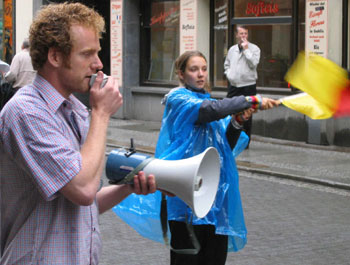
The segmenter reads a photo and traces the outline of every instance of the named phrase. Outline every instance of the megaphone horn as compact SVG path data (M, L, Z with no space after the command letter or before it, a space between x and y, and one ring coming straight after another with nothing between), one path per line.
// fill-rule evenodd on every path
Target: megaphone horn
M157 188L167 191L174 194L184 201L193 211L196 216L200 218L205 217L210 210L215 199L220 177L220 161L218 151L213 147L208 147L205 151L198 155L188 158L180 160L168 160L156 159L148 155L134 152L130 154L124 149L117 149L112 151L108 156L106 167L106 174L111 183L116 184L123 184L125 179L128 174L136 172L143 170L146 175L153 173L156 179Z

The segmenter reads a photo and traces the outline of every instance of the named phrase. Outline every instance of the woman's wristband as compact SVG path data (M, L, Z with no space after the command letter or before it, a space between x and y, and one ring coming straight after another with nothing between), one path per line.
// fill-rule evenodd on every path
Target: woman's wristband
M262 97L259 95L255 95L253 96L246 96L246 100L251 104L251 108L256 109L262 109Z

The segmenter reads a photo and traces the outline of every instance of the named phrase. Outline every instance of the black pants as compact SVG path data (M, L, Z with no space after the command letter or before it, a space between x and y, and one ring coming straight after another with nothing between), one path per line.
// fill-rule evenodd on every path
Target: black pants
M257 91L256 88L256 84L248 86L241 87L237 87L231 86L229 83L229 88L228 90L227 97L230 98L241 95L246 96L256 95ZM244 122L243 127L244 131L246 132L249 137L249 142L250 142L252 123L252 115L251 117L248 121Z
M226 261L227 256L228 240L228 236L224 235L219 235L215 234L215 227L212 225L193 225L194 231L197 238L201 247L200 252L196 255L177 254L172 250L170 254L171 261L171 265L224 265ZM173 221L169 221L169 226L171 233L171 246L175 249L185 249L194 248L189 237L189 233L184 222Z

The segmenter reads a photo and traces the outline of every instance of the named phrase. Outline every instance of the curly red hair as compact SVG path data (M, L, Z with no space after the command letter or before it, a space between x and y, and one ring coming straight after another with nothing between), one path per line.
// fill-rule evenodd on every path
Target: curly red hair
M93 29L100 38L105 31L105 23L103 18L94 10L80 3L66 3L54 4L50 4L43 7L37 14L31 25L29 32L30 52L34 69L38 70L42 68L47 60L48 53L49 49L53 47L60 51L67 60L65 61L69 63L69 58L72 48L72 39L70 35L70 30L72 25L81 25Z

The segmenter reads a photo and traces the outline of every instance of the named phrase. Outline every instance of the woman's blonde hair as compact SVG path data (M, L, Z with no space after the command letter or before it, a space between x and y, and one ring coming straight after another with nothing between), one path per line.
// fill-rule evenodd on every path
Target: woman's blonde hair
M176 59L175 64L175 70L179 80L181 86L182 85L187 85L183 82L185 81L180 77L179 72L184 73L186 69L188 61L191 57L202 57L207 63L207 60L205 56L199 51L198 50L195 50L191 51L187 51L182 54ZM207 79L207 81L204 88L206 91L211 92L211 90Z

